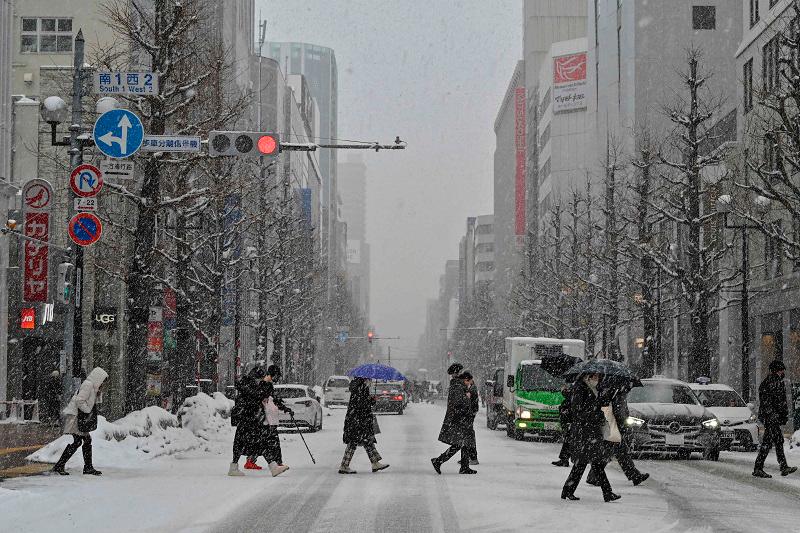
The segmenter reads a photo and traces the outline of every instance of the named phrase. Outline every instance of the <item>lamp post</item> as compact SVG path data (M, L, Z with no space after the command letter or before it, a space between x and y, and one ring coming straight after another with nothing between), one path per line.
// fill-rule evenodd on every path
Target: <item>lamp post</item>
M745 224L731 224L728 220L728 215L732 210L732 199L728 194L718 197L717 204L718 212L722 213L725 229L739 230L742 245L741 272L742 279L740 295L741 303L741 370L742 396L746 403L750 401L750 363L749 359L750 349L749 306L749 250L748 229L758 229L757 226ZM755 205L763 210L769 207L769 200L759 195L756 199Z

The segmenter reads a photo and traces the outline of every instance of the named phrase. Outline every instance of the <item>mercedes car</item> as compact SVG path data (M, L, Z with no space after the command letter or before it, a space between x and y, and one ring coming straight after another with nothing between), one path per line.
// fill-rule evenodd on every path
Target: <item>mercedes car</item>
M759 442L759 427L757 417L753 410L753 405L746 403L734 389L724 384L702 383L690 383L689 385L695 393L702 404L721 422L721 449L739 448L750 451L757 449Z
M704 459L714 461L719 460L721 424L714 414L704 407L686 382L659 377L642 380L642 387L633 388L627 398L630 412L625 422L627 428L626 437L631 451L637 455L645 452L674 453L681 459L688 459L694 451L701 453Z

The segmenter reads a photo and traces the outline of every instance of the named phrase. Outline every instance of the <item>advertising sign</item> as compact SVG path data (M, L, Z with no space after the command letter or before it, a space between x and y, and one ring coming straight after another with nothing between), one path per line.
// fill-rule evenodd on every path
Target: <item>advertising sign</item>
M147 376L146 395L150 397L159 396L161 395L162 385L161 373L148 373Z
M24 267L23 300L27 302L48 302L49 247L44 243L49 241L49 212L25 212L24 235L44 242L41 242L25 239L24 244Z
M21 314L20 325L21 329L35 329L35 308L24 308L21 310Z
M149 315L148 328L147 344L148 360L154 362L160 362L163 357L164 338L163 315L161 307L151 307Z
M523 87L517 87L515 91L515 152L516 156L515 165L515 234L519 237L525 235L526 211L526 102L526 89Z
M586 52L554 57L553 100L553 113L587 108L587 69Z

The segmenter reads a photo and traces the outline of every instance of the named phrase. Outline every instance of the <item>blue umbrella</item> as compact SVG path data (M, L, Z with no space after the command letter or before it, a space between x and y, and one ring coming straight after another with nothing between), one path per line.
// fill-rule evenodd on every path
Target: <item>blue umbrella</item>
M402 381L407 379L396 369L390 366L374 363L369 364L364 364L352 369L346 373L351 377L359 377L367 379L390 381Z

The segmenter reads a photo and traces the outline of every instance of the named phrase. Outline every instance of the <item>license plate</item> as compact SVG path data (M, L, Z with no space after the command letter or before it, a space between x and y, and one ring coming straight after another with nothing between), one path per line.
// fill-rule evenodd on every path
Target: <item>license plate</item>
M559 424L555 422L544 422L544 426L543 429L546 430L552 430L554 431L559 429Z
M684 435L666 434L665 437L665 445L676 445L680 446L684 445Z

